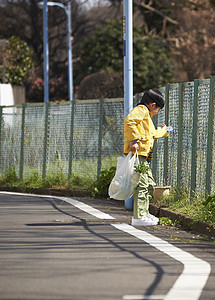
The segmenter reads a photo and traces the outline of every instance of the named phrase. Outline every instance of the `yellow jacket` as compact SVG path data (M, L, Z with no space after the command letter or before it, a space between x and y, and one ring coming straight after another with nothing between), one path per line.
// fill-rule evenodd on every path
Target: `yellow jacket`
M153 148L154 140L158 138L168 137L168 133L164 128L157 130L155 129L154 125L150 116L148 108L144 105L138 105L129 113L124 122L124 153L130 153L130 141L138 140L139 147L138 154L147 157L151 149Z

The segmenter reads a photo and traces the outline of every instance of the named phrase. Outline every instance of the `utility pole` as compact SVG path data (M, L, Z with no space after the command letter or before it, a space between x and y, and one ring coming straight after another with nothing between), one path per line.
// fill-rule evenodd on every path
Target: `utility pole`
M133 26L132 22L133 8L133 4L132 0L124 0L124 11L123 22L124 44L124 117L125 119L131 110L132 110L133 106ZM125 208L131 210L133 206L133 197L128 198L130 199L125 200Z
M68 78L69 96L69 100L72 101L73 99L73 76L72 59L72 45L71 47L72 40L71 23L71 2L69 1L67 6L67 10L65 10L67 15L67 36L68 60Z
M43 27L44 45L44 102L49 102L49 56L48 37L48 7L47 0L44 0L43 11Z
M133 8L133 4L132 0L124 0L124 13L123 22L124 44L124 115L125 119L126 117L133 107L133 26L132 22Z
M43 8L43 14L45 8L44 21L44 53L44 88L45 102L48 102L49 95L49 60L48 39L48 6L57 6L62 8L65 12L67 19L67 41L68 63L68 92L69 100L72 101L73 99L73 80L72 53L72 49L71 42L72 44L71 15L71 2L69 1L66 7L63 3L47 1L48 0L44 1L38 3L38 6ZM47 9L46 11L45 7L46 5Z

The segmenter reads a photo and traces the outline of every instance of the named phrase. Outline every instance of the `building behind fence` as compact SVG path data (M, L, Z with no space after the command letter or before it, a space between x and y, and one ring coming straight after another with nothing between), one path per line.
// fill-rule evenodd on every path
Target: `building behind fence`
M101 100L80 100L70 102L26 104L9 107L0 106L0 175L4 174L10 167L14 168L21 179L32 176L35 172L44 178L49 174L55 174L59 172L67 177L76 176L94 179L98 176L101 170L109 168L116 163L116 157L123 154L123 137L124 103L123 99L103 99ZM160 139L155 142L153 156L152 169L158 185L171 185L184 186L192 191L211 193L215 190L215 162L214 155L215 146L214 87L215 77L204 80L198 80L166 86L160 89L165 96L166 105L154 119L156 127L164 123L173 127L168 139ZM138 102L139 94L134 99L134 106Z

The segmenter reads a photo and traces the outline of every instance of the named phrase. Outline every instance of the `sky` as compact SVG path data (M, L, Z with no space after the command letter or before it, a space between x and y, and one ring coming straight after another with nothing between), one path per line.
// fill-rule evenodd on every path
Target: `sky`
M93 8L91 7L104 6L110 3L108 0L80 0L80 2L84 4L85 2L86 7L89 9Z

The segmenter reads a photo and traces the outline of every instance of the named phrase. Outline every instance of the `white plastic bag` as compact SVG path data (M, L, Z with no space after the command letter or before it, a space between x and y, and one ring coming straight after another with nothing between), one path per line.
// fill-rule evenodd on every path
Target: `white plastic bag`
M133 190L135 190L137 187L140 179L141 173L137 172L134 171L133 174L131 184Z
M131 196L133 192L132 179L134 171L134 165L139 163L138 154L136 150L136 152L132 157L132 152L129 152L128 156L118 157L117 160L117 166L116 173L109 187L108 192L109 196L114 199L117 200L126 200Z

